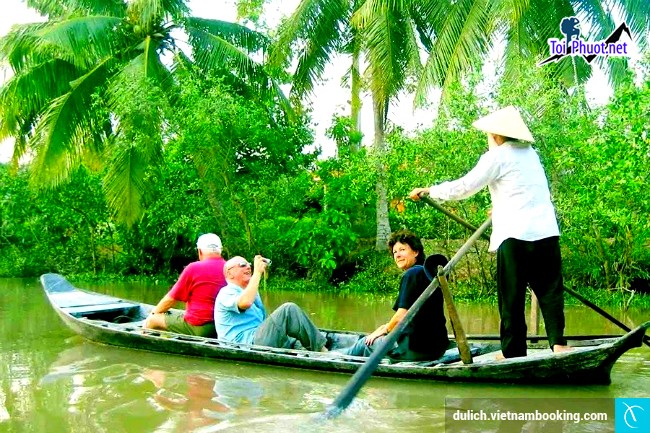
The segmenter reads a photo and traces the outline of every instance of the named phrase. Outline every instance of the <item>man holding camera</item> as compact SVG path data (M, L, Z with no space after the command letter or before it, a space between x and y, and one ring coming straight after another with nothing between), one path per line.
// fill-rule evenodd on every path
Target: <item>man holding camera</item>
M270 262L258 254L254 260L254 266L241 256L234 257L227 261L224 268L225 277L228 284L220 290L215 303L214 316L215 326L220 339L233 342L283 348L291 348L297 339L305 349L316 351L328 351L325 347L326 339L304 312L295 303L285 303L267 317L265 308L259 295L259 286L261 278Z

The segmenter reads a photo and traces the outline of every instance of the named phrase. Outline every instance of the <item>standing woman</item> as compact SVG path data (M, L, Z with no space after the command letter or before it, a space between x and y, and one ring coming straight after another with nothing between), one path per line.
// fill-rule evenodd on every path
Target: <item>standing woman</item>
M380 326L368 336L361 337L352 347L338 351L348 355L361 356L370 356L381 344L385 336L402 321L413 304L428 286L437 271L437 265L443 266L448 262L443 255L431 256L426 263L431 265L432 273L426 272L423 266L425 259L424 247L419 237L409 230L400 230L391 234L388 245L398 268L404 272L401 278L398 296L393 306L394 314L387 323ZM405 361L434 360L442 356L449 346L449 342L444 313L442 292L438 290L433 292L398 338L396 345L388 352L388 356L394 360Z
M564 335L563 287L559 241L559 230L546 176L537 152L526 142L534 142L532 135L515 107L509 106L473 122L474 127L487 133L488 151L482 155L477 164L469 173L459 179L424 188L415 188L408 196L414 200L419 200L420 194L427 193L432 199L445 200L454 200L466 198L476 193L487 185L491 194L493 227L489 250L497 252L497 282L499 311L501 316L500 335L503 357L508 358L526 356L525 292L528 284L539 300L551 349L556 352L569 350Z

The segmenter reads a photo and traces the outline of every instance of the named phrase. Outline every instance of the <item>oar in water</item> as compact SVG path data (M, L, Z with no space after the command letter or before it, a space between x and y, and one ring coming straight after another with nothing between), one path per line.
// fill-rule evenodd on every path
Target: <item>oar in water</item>
M327 407L323 415L327 418L333 418L338 416L341 412L347 408L361 388L369 378L382 360L388 352L394 345L398 337L416 314L424 303L440 285L437 275L427 287L410 308L402 320L398 323L366 361L355 373L342 391L337 397L332 404ZM444 275L447 276L457 263L473 244L491 224L491 218L488 218L465 243L443 268Z
M564 289L565 291L596 312L621 328L627 332L631 330L629 327L616 319L608 313L591 302L573 290L565 286ZM420 195L421 200L435 208L470 230L476 230L476 227L462 218L450 212L426 195ZM650 347L650 338L644 335L643 340L644 344Z
M566 291L581 302L612 322L627 332L631 332L631 328L619 321L608 313L591 302L575 291L565 286L564 289ZM644 334L643 338L643 342L650 348L650 338Z

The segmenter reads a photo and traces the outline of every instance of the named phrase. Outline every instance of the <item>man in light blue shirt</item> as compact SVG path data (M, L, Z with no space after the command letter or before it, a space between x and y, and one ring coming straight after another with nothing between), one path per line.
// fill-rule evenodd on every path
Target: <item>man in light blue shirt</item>
M226 341L282 348L291 348L294 341L298 339L304 348L314 351L327 351L325 347L326 339L304 312L296 304L286 303L282 305L267 317L264 306L259 295L259 284L268 264L267 260L258 254L255 258L254 273L249 262L242 257L238 256L227 261L224 267L224 273L228 284L220 290L215 302L215 325L219 338Z

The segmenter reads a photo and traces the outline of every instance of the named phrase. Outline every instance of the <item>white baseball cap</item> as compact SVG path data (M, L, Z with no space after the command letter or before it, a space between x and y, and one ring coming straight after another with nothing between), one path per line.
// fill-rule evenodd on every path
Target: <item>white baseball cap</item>
M200 236L197 241L197 248L205 252L214 252L221 253L222 249L222 243L219 237L215 234L211 233L207 233Z

